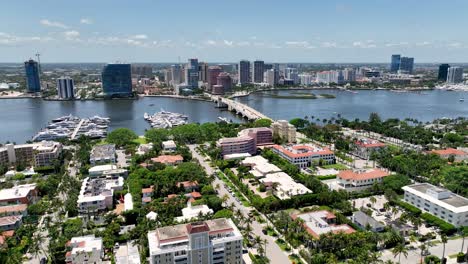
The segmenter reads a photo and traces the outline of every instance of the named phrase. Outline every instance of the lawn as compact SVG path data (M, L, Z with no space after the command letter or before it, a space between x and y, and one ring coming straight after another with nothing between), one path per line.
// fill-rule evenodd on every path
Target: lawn
M336 163L338 164L332 164L321 166L322 168L327 169L345 170L349 169L348 168L348 167L342 164Z
M278 239L274 242L276 242L281 249L281 250L286 251L290 251L291 249L286 243L283 239Z
M139 144L147 144L147 141L145 137L139 137L136 139L132 141L136 143Z

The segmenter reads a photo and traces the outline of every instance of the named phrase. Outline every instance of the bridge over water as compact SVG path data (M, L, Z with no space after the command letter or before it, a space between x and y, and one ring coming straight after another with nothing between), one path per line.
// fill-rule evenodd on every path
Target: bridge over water
M217 103L218 107L227 107L229 111L235 112L237 114L249 120L264 119L268 119L272 120L272 119L260 112L251 107L241 103L228 98L220 97L222 96L211 95L211 99L215 102Z

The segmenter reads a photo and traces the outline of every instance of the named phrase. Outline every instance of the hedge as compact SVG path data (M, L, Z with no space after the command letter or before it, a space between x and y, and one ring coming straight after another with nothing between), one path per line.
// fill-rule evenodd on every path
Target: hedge
M400 200L394 200L396 201L391 201L391 205L397 205L401 207L407 211L408 211L416 216L417 216L421 215L422 211L414 206L405 202L404 202Z
M434 225L440 228L441 232L442 232L447 235L451 235L455 233L457 231L456 227L449 223L439 218L428 213L423 213L422 215L421 213L421 218L425 220L428 223L432 225Z

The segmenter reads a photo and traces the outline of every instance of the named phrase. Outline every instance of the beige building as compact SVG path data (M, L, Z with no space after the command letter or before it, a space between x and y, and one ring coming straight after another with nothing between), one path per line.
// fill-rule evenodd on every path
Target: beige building
M37 167L52 166L54 160L57 160L62 152L62 144L57 142L49 141L42 141L42 142L31 144L23 144L19 145L7 144L3 147L0 148L0 163L5 165L14 164L20 163L28 165L32 165Z
M200 263L207 264L239 264L243 263L242 256L242 243L243 237L233 222L229 219L222 218L200 222L162 227L148 233L148 237L150 256L150 264L196 264Z
M271 127L273 131L273 137L278 136L283 139L287 141L289 143L295 143L296 141L296 128L286 120L279 120L273 123L272 122Z

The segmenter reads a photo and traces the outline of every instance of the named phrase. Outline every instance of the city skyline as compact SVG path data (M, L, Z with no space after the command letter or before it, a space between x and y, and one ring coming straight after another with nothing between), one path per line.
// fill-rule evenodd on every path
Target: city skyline
M297 1L283 5L265 6L265 1L208 4L200 5L195 2L178 3L141 1L137 4L123 2L110 6L110 1L71 3L51 0L39 2L16 1L8 4L9 11L0 20L0 56L3 62L23 62L40 51L42 62L174 62L193 57L203 61L234 62L243 59L275 62L362 63L387 63L391 54L405 54L415 58L415 63L432 62L466 62L468 53L468 38L462 34L462 25L467 23L462 11L468 9L468 3L461 1L453 1L449 4L436 1L427 1L423 6L418 2L386 1L375 3L346 3L342 1L317 2Z

